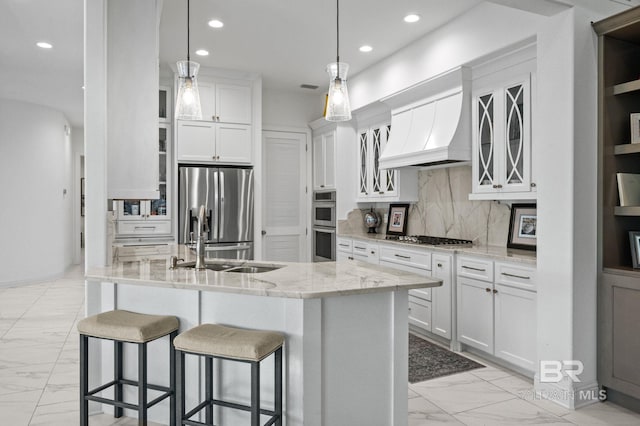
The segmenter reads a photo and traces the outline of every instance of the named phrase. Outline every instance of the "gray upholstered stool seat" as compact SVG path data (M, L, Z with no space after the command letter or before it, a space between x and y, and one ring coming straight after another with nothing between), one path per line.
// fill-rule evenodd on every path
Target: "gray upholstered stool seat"
M259 361L271 354L284 343L284 336L278 332L242 329L213 324L203 324L180 334L174 341L175 349L187 352L226 358L238 359L250 361Z
M94 337L113 340L136 343L144 343L169 334L179 329L179 320L174 316L167 316L143 314L122 310L114 310L89 317L82 320L78 323L78 333Z
M168 397L170 401L169 426L175 426L176 420L175 351L171 343L178 333L179 319L173 316L153 315L137 313L123 310L115 310L98 314L81 320L77 326L80 337L80 426L89 426L88 402L92 401L114 406L114 418L122 417L124 408L138 411L138 425L147 425L147 410ZM114 376L112 380L93 389L89 389L89 338L112 340L114 344ZM147 382L147 343L168 336L169 348L169 386L161 386ZM124 344L137 346L138 380L129 380L124 377ZM124 385L137 387L138 399L137 404L125 402L123 390ZM162 394L149 402L147 394L149 389L161 392ZM114 389L112 398L101 396L102 391L110 387Z
M214 426L213 406L218 406L251 412L250 426L269 425L281 426L283 418L282 413L282 356L284 337L281 333L271 331L251 330L213 324L202 324L180 334L172 341L176 352L177 376L177 425L202 426ZM213 358L229 360L251 365L251 400L249 405L224 400L221 396L214 399L213 372ZM185 403L185 358L187 354L203 357L205 366L205 386L204 399L187 413ZM260 403L260 367L261 361L273 354L274 363L274 401L273 410L261 408ZM190 419L195 416L204 409L204 422ZM261 416L269 416L266 423L261 423Z

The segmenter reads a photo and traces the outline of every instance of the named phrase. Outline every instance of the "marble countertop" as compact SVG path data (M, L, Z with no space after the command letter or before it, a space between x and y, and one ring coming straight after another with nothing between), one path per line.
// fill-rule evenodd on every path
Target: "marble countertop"
M309 263L305 263L210 260L211 263L232 263L238 266L248 263L259 265L283 267L272 271L260 273L243 273L207 271L197 271L185 268L169 269L169 255L175 255L188 261L195 260L193 252L183 245L172 245L167 259L149 259L130 261L116 261L111 266L100 268L90 268L85 276L88 282L111 282L115 283L236 293L262 296L292 298L318 298L399 290L442 286L440 280L357 261Z
M417 244L391 240L386 240L385 235L379 234L348 234L342 233L337 236L342 237L355 239L363 241L371 241L381 243L397 245L406 248L426 249L432 251L437 251L456 254L487 257L496 260L511 261L525 264L536 265L536 252L525 250L509 249L505 247L495 246L485 246L475 245L471 246L457 245L446 246L446 245L439 246L424 244Z

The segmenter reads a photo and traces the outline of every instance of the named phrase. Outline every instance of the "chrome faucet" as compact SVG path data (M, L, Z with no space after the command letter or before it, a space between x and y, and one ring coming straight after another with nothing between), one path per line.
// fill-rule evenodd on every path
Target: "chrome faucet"
M204 233L209 231L208 223L205 219L205 206L201 205L199 210L197 223L198 229L198 234L196 244L196 259L195 270L202 270L206 269L205 264L205 240Z

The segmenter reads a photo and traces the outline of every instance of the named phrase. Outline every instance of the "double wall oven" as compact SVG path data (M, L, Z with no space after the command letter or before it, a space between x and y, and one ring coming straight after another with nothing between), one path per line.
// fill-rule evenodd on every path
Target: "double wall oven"
M336 257L336 195L335 191L319 191L313 193L313 243L314 249L313 258L315 262L326 261L334 261Z

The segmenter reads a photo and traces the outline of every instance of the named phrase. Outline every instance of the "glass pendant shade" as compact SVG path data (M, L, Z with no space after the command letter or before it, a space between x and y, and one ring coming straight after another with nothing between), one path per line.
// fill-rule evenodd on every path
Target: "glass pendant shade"
M349 97L347 87L347 74L349 65L342 62L333 62L326 67L330 77L326 114L325 119L328 121L347 121L352 118L351 113Z
M177 61L178 77L178 83L177 104L175 109L176 113L176 119L193 120L202 120L202 114L199 94L196 76L200 65L192 61Z

